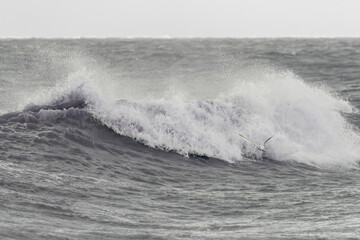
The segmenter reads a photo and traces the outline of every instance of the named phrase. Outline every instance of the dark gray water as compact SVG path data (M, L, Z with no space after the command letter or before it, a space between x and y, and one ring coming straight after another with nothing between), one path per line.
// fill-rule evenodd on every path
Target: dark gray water
M360 149L359 117L360 97L360 39L256 39L236 40L232 39L154 40L147 39L69 40L29 40L0 40L0 239L360 239L360 178L359 171ZM271 135L275 135L264 147L265 153L257 148Z

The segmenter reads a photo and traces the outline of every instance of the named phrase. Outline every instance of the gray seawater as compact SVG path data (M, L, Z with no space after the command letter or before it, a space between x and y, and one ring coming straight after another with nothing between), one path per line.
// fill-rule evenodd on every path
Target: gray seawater
M359 171L360 149L360 39L106 39L52 40L30 39L18 40L2 39L0 46L0 239L360 239L360 175ZM274 134L262 153L255 147ZM250 141L240 138L239 133L247 137Z

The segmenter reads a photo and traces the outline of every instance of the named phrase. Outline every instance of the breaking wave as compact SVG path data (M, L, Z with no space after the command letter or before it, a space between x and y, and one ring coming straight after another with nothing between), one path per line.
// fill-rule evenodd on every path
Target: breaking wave
M353 165L360 159L360 137L355 127L347 122L342 113L353 113L353 108L349 103L331 94L325 89L308 85L292 73L283 71L267 73L256 79L237 81L235 86L211 99L194 99L186 97L179 93L169 97L168 93L162 97L133 100L115 98L103 92L100 87L90 80L82 78L78 81L72 80L70 85L52 92L47 97L42 99L43 104L38 103L29 105L24 108L24 112L40 112L42 121L64 117L66 109L81 108L88 112L101 124L111 129L118 134L129 137L150 147L161 149L167 151L174 151L185 156L193 155L213 157L232 162L240 161L246 158L260 159L264 157L281 161L289 160L319 165ZM265 154L257 148L269 137L275 135L266 145ZM240 133L251 141L248 141L239 136Z

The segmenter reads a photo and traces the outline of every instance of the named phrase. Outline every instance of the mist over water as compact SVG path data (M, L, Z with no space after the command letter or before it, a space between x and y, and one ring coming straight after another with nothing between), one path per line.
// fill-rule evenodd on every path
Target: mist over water
M357 209L358 167L360 156L359 114L359 59L355 50L360 44L359 40L256 40L121 40L1 40L0 47L5 60L0 62L0 125L1 160L0 171L4 176L1 191L5 204L1 211L11 212L4 220L2 237L25 239L29 236L47 239L75 238L196 239L225 239L252 238L256 239L319 238L339 238L358 237ZM19 225L23 220L34 218L36 222ZM271 136L263 152L258 148ZM20 218L17 211L26 211L25 215ZM90 225L104 230L91 230ZM77 226L70 226L66 221L74 222ZM48 221L48 228L41 228ZM320 227L312 226L317 221Z

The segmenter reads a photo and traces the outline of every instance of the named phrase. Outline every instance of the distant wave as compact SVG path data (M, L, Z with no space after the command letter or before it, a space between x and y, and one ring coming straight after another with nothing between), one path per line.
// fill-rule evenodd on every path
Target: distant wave
M129 137L150 147L161 149L165 151L174 151L184 156L197 155L217 158L232 162L241 161L244 157L261 158L264 154L257 149L257 144L261 144L270 136L275 135L268 143L266 147L266 156L276 160L290 160L320 165L337 164L355 164L360 158L360 136L351 124L350 125L341 114L353 112L352 106L347 102L331 95L325 90L307 85L301 79L289 72L280 72L265 81L260 79L256 81L243 81L229 93L210 100L191 100L177 95L170 98L149 99L136 101L124 100L111 101L95 87L90 82L82 81L52 95L45 104L32 104L25 107L24 112L38 112L42 121L66 116L67 109L84 109L102 124L121 135ZM239 133L250 139L254 144L239 137Z

